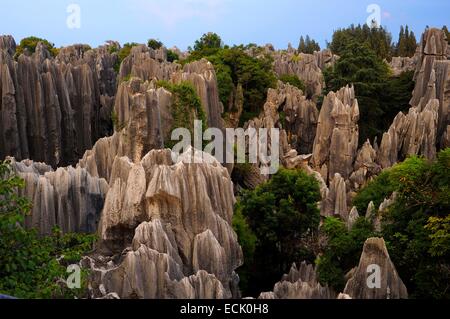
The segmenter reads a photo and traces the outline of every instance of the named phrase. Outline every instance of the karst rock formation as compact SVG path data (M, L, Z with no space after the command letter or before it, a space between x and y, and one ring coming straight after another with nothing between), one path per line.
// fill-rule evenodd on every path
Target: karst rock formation
M93 50L81 45L63 48L56 58L52 57L47 49L42 43L38 43L35 53L29 56L23 54L14 59L16 44L11 36L1 36L0 41L0 93L1 97L0 118L0 157L13 156L17 159L30 159L48 164L54 167L76 163L85 151L91 148L99 137L105 136L110 130L112 101L114 97L116 76L113 68L117 58L117 54L110 54L107 45Z
M370 238L365 243L359 265L353 271L343 293L354 299L408 299L408 293L406 288L398 274L389 256L384 240L380 238ZM372 273L375 276L379 275L379 283L377 283L377 278L373 276L373 280L367 276ZM380 268L374 269L370 268L373 264ZM367 273L370 269L371 273Z
M100 249L106 255L121 254L120 260L105 261L104 257L89 260L88 264L100 276L93 286L102 287L95 292L100 295L115 293L121 298L224 298L239 297L238 278L234 271L243 264L242 251L231 225L235 200L232 183L227 169L210 156L201 152L190 149L174 162L170 150L154 150L147 154L140 163L133 163L128 157L115 157L110 182L110 189L107 195L99 227ZM196 156L198 164L186 164L191 156Z
M243 109L243 87L239 84L233 91L229 105L221 105L215 67L205 59L183 65L168 62L166 48L155 50L143 45L133 47L118 69L117 43L110 42L94 50L82 44L62 48L54 58L41 42L33 53L16 56L16 44L12 36L0 36L0 159L10 157L14 171L27 182L21 193L33 202L33 209L26 221L26 227L35 227L42 234L50 234L55 225L65 232L97 233L99 237L95 253L81 261L82 266L91 269L90 290L93 298L241 298L236 270L244 263L242 251L232 225L235 196L230 167L226 168L209 155L190 149L179 157L165 148L173 130L176 97L165 84L190 83L198 95L209 127L223 129L238 126ZM414 69L416 83L408 113L399 113L381 141L368 141L358 148L360 114L358 101L352 85L326 95L319 112L317 101L324 87L323 70L339 58L328 50L305 55L294 50L276 51L268 44L263 51L274 58L273 70L278 75L296 75L306 83L306 92L279 80L276 87L268 90L266 103L260 115L246 123L244 128L280 128L279 160L285 168L302 168L319 181L322 200L319 204L322 217L337 216L351 229L359 216L365 216L379 229L384 213L395 198L395 194L377 207L372 203L364 213L351 206L354 195L384 169L389 168L411 155L420 155L433 160L439 150L450 146L450 70L448 56L449 48L443 31L436 29L426 29L414 58L394 58L390 64L394 74ZM298 269L295 264L271 292L260 294L262 299L293 298L311 299L386 298L407 298L407 292L392 263L383 239L370 239L366 242L359 266L353 270L344 292L338 296L330 289L319 284L314 268L304 262ZM369 291L366 284L367 266L373 263L380 265L382 272L382 289ZM245 174L242 187L254 188L268 179L260 173L260 164L256 164ZM222 119L223 113L230 110L227 120ZM184 114L189 119L195 118L196 114ZM192 155L198 162L188 162ZM256 57L260 52L249 50Z
M316 272L313 266L304 262L298 267L294 263L288 275L283 276L282 280L274 286L274 292L265 292L260 295L259 299L332 299L336 299L336 295L331 288L321 285L318 280Z

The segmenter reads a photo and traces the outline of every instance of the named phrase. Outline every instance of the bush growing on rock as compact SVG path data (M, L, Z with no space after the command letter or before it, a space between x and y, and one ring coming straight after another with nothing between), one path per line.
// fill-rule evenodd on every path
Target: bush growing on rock
M172 50L168 50L167 53L167 61L170 62L174 62L179 60L179 55L173 51Z
M204 132L207 128L207 123L206 114L201 103L201 101L192 84L188 82L183 82L178 84L174 84L166 81L158 81L157 85L164 88L172 93L174 97L174 101L172 107L172 111L173 123L170 132L178 128L189 128L192 137L194 134L194 120L198 120L202 121ZM168 141L165 146L167 148L171 148L179 142L173 141Z
M133 43L125 43L123 47L119 50L118 55L118 59L114 67L115 71L118 73L120 69L121 64L131 53L132 48L139 45L140 44L136 43L132 42Z
M244 46L236 46L231 48L218 45L218 39L204 40L209 37L206 34L202 39L198 40L195 49L183 63L187 63L204 58L208 60L214 65L217 76L219 91L219 96L226 109L229 105L231 96L238 84L242 85L244 97L244 113L255 113L259 114L265 102L266 98L267 90L276 86L276 78L272 69L272 62L271 58L267 56L259 58L252 57L247 54Z
M160 41L155 39L149 39L147 43L148 47L154 50L156 50L160 49L163 45L164 44Z
M42 42L47 48L52 56L54 57L59 53L59 49L55 48L54 44L49 42L48 40L32 36L28 37L21 40L19 46L17 46L16 51L16 58L17 58L22 54L26 53L31 55L31 54L35 53L36 47L39 42Z
M283 83L287 83L294 86L298 88L304 92L306 92L306 87L304 83L298 76L294 75L287 75L287 74L279 77L279 80L283 82Z

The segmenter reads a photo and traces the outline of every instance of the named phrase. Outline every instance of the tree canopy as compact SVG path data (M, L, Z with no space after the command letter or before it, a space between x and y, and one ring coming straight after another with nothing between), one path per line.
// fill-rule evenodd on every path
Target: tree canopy
M314 40L309 37L307 34L306 39L302 36L301 36L299 44L298 51L301 53L312 54L316 51L320 51L320 45Z
M244 218L248 226L248 229L241 225L237 232L241 234L240 241L248 252L248 246L252 247L252 237L256 236L256 245L254 249L254 256L246 260L244 270L247 276L246 280L252 284L247 293L254 294L272 288L274 283L279 279L280 275L288 271L293 262L300 262L304 260L314 261L315 256L306 244L317 232L320 220L320 214L317 203L321 197L318 183L315 178L300 170L280 170L271 180L252 191L245 191L240 198L236 215L240 219ZM241 233L247 234L244 238ZM242 232L245 228L248 232ZM242 225L242 220L238 223Z
M410 31L408 25L406 25L406 27L401 26L398 43L396 44L395 49L395 55L405 57L410 57L414 56L415 53L417 48L417 40L415 35L413 31Z
M59 49L55 48L55 45L47 40L33 36L31 36L21 40L19 46L17 46L16 51L16 58L18 58L21 54L25 54L26 53L31 55L31 54L35 53L36 47L39 42L43 43L49 51L52 56L54 57L59 53Z
M195 49L183 63L187 63L204 58L208 60L214 65L218 82L219 96L226 109L228 107L233 93L239 84L242 85L244 98L244 113L251 114L257 116L261 110L265 102L268 88L276 87L276 78L272 69L272 60L269 56L265 56L257 58L252 57L246 53L244 46L237 46L231 47L219 45L219 39L221 38L214 34L205 34L200 40L196 41ZM244 114L243 118L247 117Z
M205 34L198 40L196 40L194 47L195 52L196 51L202 51L208 49L219 49L223 47L222 41L221 37L217 34L212 32L210 32Z
M392 55L392 36L384 27L369 27L367 24L354 26L353 23L350 27L338 30L334 32L331 43L328 44L329 49L331 49L334 54L343 55L350 43L355 43L364 44L372 50L380 59L389 59Z
M156 50L160 49L163 45L164 44L160 41L155 39L149 39L147 43L148 47L153 49Z
M334 66L324 71L326 85L325 94L331 91L337 91L344 86L353 84L359 104L361 116L360 125L360 144L364 143L368 139L373 140L377 135L380 139L383 133L388 129L398 112L409 109L409 103L412 91L414 87L412 71L405 73L398 77L391 77L388 65L379 57L365 44L352 41L345 48L341 49L341 56Z

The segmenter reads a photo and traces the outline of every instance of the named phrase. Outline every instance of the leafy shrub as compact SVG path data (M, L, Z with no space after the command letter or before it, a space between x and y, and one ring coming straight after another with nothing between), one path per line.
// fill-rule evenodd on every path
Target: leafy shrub
M119 50L118 55L118 59L114 67L115 71L118 73L120 70L121 63L128 57L131 53L132 48L139 45L140 44L136 43L132 42L134 43L125 43L123 47Z
M155 39L149 39L147 43L148 47L153 49L156 50L160 49L163 45L164 44L160 41Z
M179 60L179 55L173 51L172 50L168 50L167 53L167 58L168 62L174 62Z
M296 87L301 90L302 90L302 92L306 93L306 87L304 83L298 76L294 75L283 75L279 77L279 80L285 83L287 83Z
M367 209L370 202L373 200L375 207L379 207L384 200L391 197L392 194L396 189L392 182L390 178L390 171L386 170L381 173L376 179L372 181L365 187L358 192L356 196L353 200L353 204L357 209L359 213L365 213Z
M31 55L31 54L35 53L36 47L39 42L41 42L46 46L50 53L53 57L57 56L59 52L59 49L55 48L54 44L49 42L48 40L32 36L28 37L21 40L19 46L17 46L15 55L16 59L22 54L26 53L26 52Z

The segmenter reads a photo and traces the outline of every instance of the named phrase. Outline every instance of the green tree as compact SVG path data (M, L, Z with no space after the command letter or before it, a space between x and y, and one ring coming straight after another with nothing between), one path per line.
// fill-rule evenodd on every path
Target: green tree
M359 218L353 226L351 230L348 230L346 224L338 218L330 217L325 220L323 225L320 231L327 237L327 244L322 255L316 261L319 279L322 284L326 284L334 288L335 291L343 291L345 284L345 275L358 264L365 241L369 238L375 236L372 224L363 217Z
M163 45L164 44L160 41L155 39L149 39L147 43L148 47L153 49L156 50L160 49Z
M390 178L397 194L396 201L383 219L383 233L388 245L391 257L401 277L407 286L411 298L422 298L445 299L450 298L450 254L447 246L449 235L448 221L450 209L450 148L439 153L438 158L435 162L430 162L424 159L415 157L410 158L403 163L395 166L390 172Z
M26 185L24 181L15 175L12 170L9 162L0 162L0 293L22 298L72 298L85 296L87 285L87 274L85 270L82 275L82 288L71 290L62 282L67 276L66 269L68 265L79 262L82 256L91 250L95 237L91 235L75 234L62 235L56 228L52 236L45 237L39 236L35 230L28 230L24 228L24 221L31 208L31 203L25 198L18 195L18 190Z
M223 47L222 41L221 37L218 34L211 32L204 34L200 39L195 42L194 49L196 51L201 51L209 49L219 49Z
M18 58L21 54L25 54L25 53L30 55L34 53L35 53L36 47L39 42L43 43L49 51L52 56L54 57L59 53L59 49L55 48L54 44L49 42L48 40L32 36L28 37L21 40L19 46L17 46L16 51L15 57Z
M273 288L273 284L278 280L282 274L288 271L293 262L299 262L306 260L313 262L315 258L313 253L306 243L316 235L320 220L320 214L317 203L320 199L320 192L318 182L311 176L300 170L280 170L271 180L252 191L245 191L240 198L237 212L244 217L251 231L256 237L256 245L254 255L250 262L245 265L243 271L248 275L246 279L249 284L246 294L255 295L259 292Z
M336 91L345 86L353 84L359 104L361 116L360 125L360 145L368 139L374 139L377 135L380 139L382 135L391 125L393 119L399 112L409 109L409 103L410 97L414 84L412 79L413 75L412 72L406 73L396 78L390 76L390 71L388 65L370 49L367 45L355 42L350 42L341 52L341 58L335 63L334 67L325 70L324 73L326 85L325 94L331 91Z
M219 90L219 97L225 107L229 106L231 96L239 84L242 84L244 99L244 113L243 118L246 118L246 114L252 114L248 117L258 115L262 108L265 102L268 89L276 86L276 77L272 69L272 64L273 60L268 56L256 58L249 56L245 51L245 47L241 46L218 48L215 46L211 47L203 46L195 46L201 50L192 51L188 59L184 60L183 63L187 63L205 58L214 65L217 77ZM204 42L204 40L200 40L196 42Z
M309 37L309 35L307 35L306 38L306 40L301 36L299 45L298 50L301 53L312 54L316 51L320 51L320 45L314 40Z
M283 82L283 83L287 83L296 87L303 91L305 94L306 92L306 87L304 83L298 76L294 75L283 75L279 77L279 80Z
M360 44L364 44L374 51L377 56L382 59L390 59L392 55L392 36L384 27L369 27L366 23L363 26L359 25L358 26L352 25L350 27L343 29L339 29L335 31L332 38L332 42L328 44L329 50L330 48L334 54L341 55L346 51L349 44L355 42Z
M167 61L170 62L174 62L179 60L179 55L173 51L172 50L168 50L167 53Z

